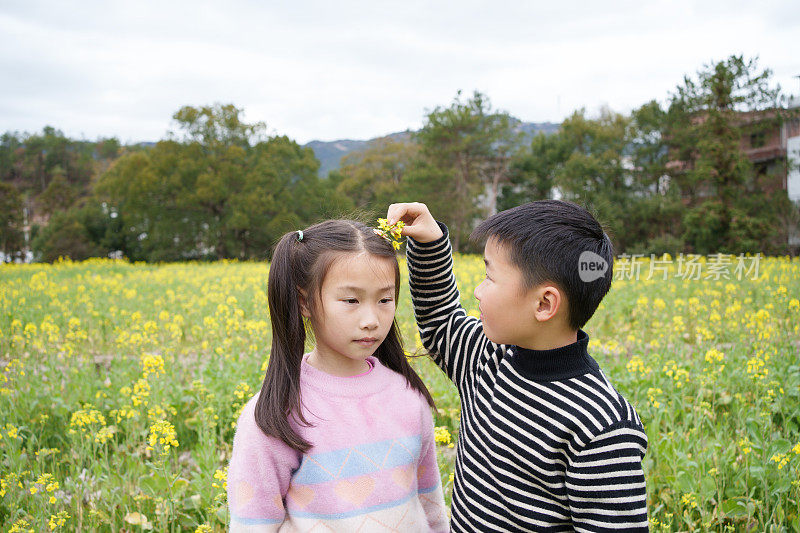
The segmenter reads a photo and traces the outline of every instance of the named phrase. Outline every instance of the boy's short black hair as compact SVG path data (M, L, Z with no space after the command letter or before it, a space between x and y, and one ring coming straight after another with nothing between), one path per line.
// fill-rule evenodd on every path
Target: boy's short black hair
M582 328L591 317L610 288L613 275L613 246L598 221L584 208L574 203L557 200L541 200L518 206L496 214L481 223L470 235L471 240L480 241L494 239L508 250L510 261L522 271L526 288L532 288L546 282L554 283L566 293L568 308L568 323L576 330ZM602 275L581 274L581 268L585 268L587 255L581 256L586 252L591 252L606 261L607 269ZM595 262L602 264L595 256Z

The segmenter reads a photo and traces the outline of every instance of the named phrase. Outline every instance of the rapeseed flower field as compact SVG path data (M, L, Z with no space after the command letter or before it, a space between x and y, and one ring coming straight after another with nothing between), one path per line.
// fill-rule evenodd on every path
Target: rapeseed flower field
M269 353L270 329L266 297L267 264L230 262L151 265L91 259L87 262L0 266L0 528L5 531L97 530L222 531L226 523L226 467L239 410L260 387ZM699 259L706 275L686 276L679 262L644 258L637 267L656 276L633 276L633 270L620 272L603 304L586 328L591 338L590 351L618 389L636 406L648 432L649 448L645 460L652 531L800 531L800 262L786 258L762 258L758 269L740 277ZM454 388L430 361L421 357L411 359L437 402L436 435L442 479L448 501L451 494L460 405ZM473 289L484 278L481 256L459 255L454 262L465 309L477 317ZM397 315L410 356L420 347L405 277Z

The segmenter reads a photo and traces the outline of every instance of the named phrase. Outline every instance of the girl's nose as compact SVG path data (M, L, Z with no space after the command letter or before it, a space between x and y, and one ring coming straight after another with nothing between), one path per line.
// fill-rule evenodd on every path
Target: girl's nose
M372 310L368 310L362 317L361 324L362 329L375 329L378 327L379 323L378 317L376 312Z
M481 300L480 295L480 290L483 284L483 282L482 282L477 286L476 286L473 293L476 299L479 301Z

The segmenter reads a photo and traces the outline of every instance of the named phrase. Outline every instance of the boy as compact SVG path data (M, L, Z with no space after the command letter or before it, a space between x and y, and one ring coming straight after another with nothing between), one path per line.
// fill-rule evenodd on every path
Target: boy
M599 224L586 210L572 203L547 200L526 204L494 215L478 226L470 238L485 240L486 279L475 289L481 315L480 320L467 316L459 301L446 225L437 223L423 203L391 204L386 215L390 224L404 220L411 295L423 345L455 384L461 399L461 415L451 515L451 531L648 531L645 481L641 463L648 441L637 412L611 385L587 350L588 336L582 329L612 285L613 246Z

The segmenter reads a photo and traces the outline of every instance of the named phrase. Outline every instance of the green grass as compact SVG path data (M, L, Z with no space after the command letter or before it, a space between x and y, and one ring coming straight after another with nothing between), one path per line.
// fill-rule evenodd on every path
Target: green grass
M268 355L270 331L265 292L268 264L234 262L150 265L107 261L0 266L0 451L1 465L0 527L49 530L51 525L68 530L193 530L202 524L221 531L227 521L224 476L239 408L259 389ZM800 531L800 340L800 263L783 258L762 259L759 279L682 280L672 266L667 280L618 281L586 328L592 340L589 350L617 388L635 405L646 426L650 445L645 460L652 530L675 531ZM459 403L454 387L428 359L414 358L413 363L437 401L436 425L458 437ZM466 311L477 311L472 292L484 273L480 256L457 256L456 271ZM396 316L409 351L417 350L418 340L405 279ZM173 426L178 444L164 455L148 441L153 424L163 419ZM444 443L438 447L443 486L449 504L455 450Z

